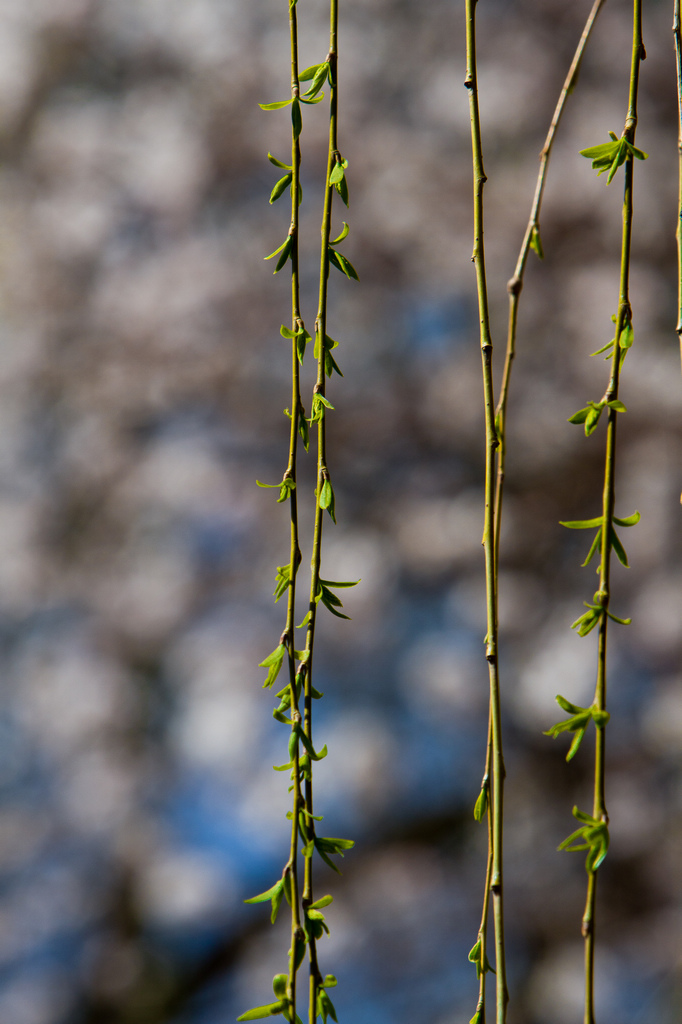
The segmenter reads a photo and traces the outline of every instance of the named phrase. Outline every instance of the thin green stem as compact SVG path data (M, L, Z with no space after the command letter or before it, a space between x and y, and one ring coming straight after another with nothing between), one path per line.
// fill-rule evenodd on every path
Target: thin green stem
M291 1007L291 1021L295 1020L296 1008L296 950L303 938L300 913L297 851L299 818L303 802L300 779L299 748L297 742L292 761L293 796L291 837L288 870L290 883L291 921L291 946L287 992ZM298 707L298 695L296 675L294 632L295 626L296 577L301 558L298 530L298 503L296 486L290 490L290 582L288 593L285 639L288 660L292 726L293 731L299 727L301 717ZM299 199L301 155L299 138L292 127L292 141L291 222L289 233L292 240L291 258L291 305L292 333L301 328L299 264ZM289 457L286 474L295 484L298 440L299 418L302 414L300 391L300 366L297 353L297 342L294 336L291 345L292 385ZM294 99L299 96L298 33L296 6L290 2L289 11L291 59L291 92Z
M606 711L608 610L610 602L611 525L614 513L615 496L616 441L617 411L609 407L602 507L601 562L599 574L599 592L596 599L604 610L599 623L597 676L595 703L599 711ZM618 399L623 350L620 345L621 332L632 319L629 294L633 209L633 156L630 151L624 166L625 177L622 222L621 262L619 300L610 380L606 393L607 401ZM594 1024L594 958L596 890L596 869L590 869L587 898L582 927L585 944L585 968L586 974L584 1024ZM641 0L633 0L633 38L628 111L623 134L630 144L634 145L637 122L637 101L640 63L646 56L642 40ZM593 818L608 824L605 794L605 727L598 727L596 731L593 812Z
M584 948L585 980L584 1022L594 1022L595 935L594 918L594 909L596 902L597 872L589 872L586 905L582 926L582 933L585 940Z
M337 151L337 118L338 112L337 67L338 0L330 0L330 35L328 56L330 97L329 118L329 142L321 233L321 247L319 285L319 300L315 328L317 351L317 374L313 395L325 396L325 353L327 318L327 303L333 191L329 181L335 163ZM318 592L320 587L320 575L324 509L319 502L323 485L329 478L326 462L326 409L317 423L317 446L316 501L311 571L309 615L306 642L308 657L304 691L305 697L304 728L312 742L312 675ZM315 935L309 932L310 987L309 992L309 1024L315 1024L318 992L322 979L318 964ZM303 904L305 910L313 901L312 857L306 857ZM305 782L305 805L309 815L314 814L312 772ZM310 835L314 835L314 821L308 817Z
M583 55L598 15L606 0L594 0L559 96L540 156L540 163L534 196L528 222L517 260L515 271L507 286L509 297L508 329L505 362L496 413L496 425L500 442L497 459L497 480L495 500L495 531L496 561L499 557L499 547L506 453L506 418L509 387L513 362L515 356L519 299L523 287L526 264L534 236L539 240L539 220L552 146L569 96L573 91L579 72Z
M479 980L479 995L477 1007L477 1013L481 1021L485 1021L486 993L486 986L485 981L486 975L488 926L490 899L490 891L493 867L492 800L490 792L490 778L492 763L492 713L489 712L488 738L485 769L482 784L487 793L488 801L487 826L488 836L488 850L483 905L478 937L481 944L480 962L483 968Z
M476 272L483 379L486 436L485 511L483 541L485 556L487 617L486 656L489 672L492 750L492 788L490 806L492 818L492 868L489 890L492 895L496 958L496 1024L505 1024L508 998L506 979L503 916L503 790L505 773L502 748L497 641L495 531L495 459L498 442L495 423L492 371L492 344L490 330L485 263L483 210L483 191L486 179L483 163L477 79L475 15L476 0L466 0L466 42L467 64L465 83L469 96L473 170L474 243L472 258Z
M676 330L680 344L681 358L682 356L682 30L680 14L680 0L674 0L674 17L672 29L674 36L674 40L676 64L678 112L678 220L676 233L678 268L678 316Z

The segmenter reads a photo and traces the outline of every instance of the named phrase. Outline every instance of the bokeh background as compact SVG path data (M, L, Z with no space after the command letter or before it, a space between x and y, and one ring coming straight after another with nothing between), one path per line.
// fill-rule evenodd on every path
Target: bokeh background
M4 0L0 5L0 788L0 1018L7 1024L221 1024L269 997L271 976L286 967L287 925L242 902L278 878L288 842L288 779L269 767L285 760L286 732L274 722L258 662L277 644L284 613L271 599L275 566L288 558L286 509L254 482L279 480L286 458L289 355L278 326L288 320L288 279L262 260L287 233L288 204L266 202L277 175L265 153L287 159L289 113L262 113L257 104L288 95L286 0ZM343 250L359 270L360 286L332 272L329 328L344 376L330 383L329 460L337 495L338 526L326 528L323 574L363 582L343 595L351 623L320 616L315 735L331 752L316 768L316 801L327 833L357 839L339 878L322 868L317 891L335 894L320 964L340 978L334 997L342 1024L460 1024L474 1013L477 981L466 955L475 941L484 874L485 831L471 816L483 769L487 704L482 550L483 425L471 239L471 182L462 3L343 0L340 42L340 145L349 162L351 232ZM572 826L571 806L590 807L590 745L567 767L566 742L541 735L560 715L553 696L591 701L596 645L568 628L594 590L594 568L580 569L587 536L562 529L557 521L599 514L604 427L589 440L566 417L603 392L608 367L588 354L609 340L617 300L622 178L607 188L577 151L622 130L627 100L631 15L626 0L607 0L555 147L542 221L545 263L530 256L511 399L501 592L504 728L508 774L506 869L511 1024L568 1024L581 1019L584 856L556 853ZM633 568L615 567L615 613L634 616L632 627L611 629L608 759L612 846L599 880L599 1024L675 1024L681 1017L680 947L682 676L680 363L675 328L677 137L671 3L648 1L638 144L652 155L637 169L632 291L636 340L623 373L617 513L642 512L642 523L624 536ZM586 0L487 0L479 5L481 98L487 169L487 238L494 339L501 352L506 329L506 293L532 198L539 148L590 3ZM323 104L304 109L303 292L308 327L313 323L327 123ZM299 0L302 67L327 53L327 9L323 0ZM309 557L314 459L302 458L303 579ZM310 357L304 370L306 405L314 376Z

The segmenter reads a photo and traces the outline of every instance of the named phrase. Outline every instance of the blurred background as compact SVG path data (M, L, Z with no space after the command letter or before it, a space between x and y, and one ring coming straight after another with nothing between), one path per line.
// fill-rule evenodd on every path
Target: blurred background
M274 722L258 662L277 645L285 610L272 602L274 567L288 558L287 513L255 480L278 481L286 462L289 353L278 326L289 319L289 280L261 258L279 245L288 227L287 201L267 205L277 175L265 153L288 160L290 115L257 107L289 94L286 0L4 0L0 5L0 658L0 1018L7 1024L221 1024L271 997L271 975L286 968L287 923L242 902L279 878L288 842L288 778L269 767L285 761L286 731ZM329 327L344 376L330 382L329 463L336 489L338 526L325 525L324 577L363 580L342 596L351 623L320 615L315 735L331 752L314 770L324 834L356 839L339 879L321 865L316 890L335 894L320 965L340 978L334 997L341 1024L461 1024L474 1012L477 984L467 953L476 939L484 875L485 829L472 819L485 756L487 685L482 549L483 429L472 246L470 147L464 73L463 3L343 0L340 42L340 144L349 169L350 229L343 249L359 271L360 286L332 272ZM581 1019L584 856L555 851L574 826L571 806L591 807L591 739L567 767L567 741L541 735L559 717L555 693L583 705L592 701L597 643L569 629L595 588L594 569L580 569L590 539L557 523L600 514L604 425L588 440L566 417L603 392L609 368L590 353L609 340L617 301L622 175L608 188L577 152L623 130L632 31L628 2L607 0L556 144L542 218L545 263L531 255L522 300L511 402L500 602L507 785L506 882L511 1024L568 1024ZM634 624L611 629L607 792L613 843L599 882L597 998L600 1024L674 1024L682 1015L680 967L682 678L680 361L675 331L677 140L672 4L648 0L637 142L651 157L636 168L632 293L636 339L623 375L616 514L642 513L641 525L623 533L632 569L614 568L614 611ZM506 294L533 193L539 151L590 0L487 0L479 6L480 85L486 159L489 281L498 362L506 332ZM309 329L314 319L327 112L324 104L303 109L303 308ZM327 3L299 0L302 68L327 54ZM314 462L302 457L303 581L308 572ZM303 373L306 408L314 376L310 353Z

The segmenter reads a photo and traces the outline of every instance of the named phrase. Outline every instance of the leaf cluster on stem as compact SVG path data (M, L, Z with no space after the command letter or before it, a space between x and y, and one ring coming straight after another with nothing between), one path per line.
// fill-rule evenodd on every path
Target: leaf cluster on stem
M339 153L337 137L338 100L337 87L337 60L338 0L330 0L330 47L325 61L298 72L297 0L288 0L291 50L291 98L259 105L268 112L291 106L292 152L289 164L268 153L270 163L286 173L273 185L268 202L275 203L288 189L291 199L291 222L285 241L265 259L277 258L275 274L290 263L292 284L291 325L281 324L280 335L291 343L292 405L284 411L290 422L288 463L280 483L270 484L258 482L258 486L278 489L278 503L290 503L290 561L276 568L274 602L287 595L286 623L276 648L259 664L268 671L263 687L272 688L285 664L288 668L288 681L276 695L279 702L272 712L274 719L288 729L287 762L272 767L278 772L289 772L292 806L286 815L291 823L289 854L280 877L272 886L246 903L271 903L271 920L275 922L283 899L291 908L291 937L288 970L272 979L275 1001L251 1008L238 1018L241 1022L279 1015L292 1024L301 1024L297 1011L297 974L307 954L309 963L308 1020L338 1020L329 991L338 984L333 974L322 975L318 965L317 942L330 931L322 910L332 903L332 895L313 898L313 856L337 873L339 869L332 857L342 857L354 844L354 840L318 835L317 826L324 819L313 811L313 764L327 756L327 745L317 750L313 741L312 702L324 696L312 684L316 616L320 603L337 618L348 619L336 590L355 586L360 581L337 581L321 578L323 512L336 522L335 495L326 456L326 432L328 416L335 408L326 396L326 379L334 373L343 376L332 352L339 344L326 333L329 268L333 266L349 279L358 280L356 269L338 248L350 231L346 222L338 236L331 239L332 196L336 192L348 206L347 161ZM315 325L314 357L317 372L307 419L301 397L300 372L311 337L301 316L299 273L299 209L303 196L300 178L301 157L302 105L320 103L329 84L330 135L323 209L319 304ZM298 522L297 454L299 438L308 452L312 428L317 430L317 478L308 612L296 627L296 583L301 557ZM295 649L295 629L306 629L304 649ZM302 93L301 82L312 84Z

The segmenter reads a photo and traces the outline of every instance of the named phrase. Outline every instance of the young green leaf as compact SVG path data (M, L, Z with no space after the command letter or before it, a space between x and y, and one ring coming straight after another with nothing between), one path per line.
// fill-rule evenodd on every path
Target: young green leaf
M327 895L310 904L310 909L322 909L329 905L333 902L333 896Z
M331 265L332 265L350 279L357 281L359 280L356 270L347 258L342 254L330 247L328 249L328 258Z
M591 407L586 417L584 427L586 437L591 435L597 427L603 408L603 403L590 403Z
M577 628L578 634L582 637L588 635L597 624L604 614L604 608L597 605L592 605L586 602L582 602L589 610L572 623L571 628L573 629Z
M488 787L487 784L482 787L474 808L474 817L477 822L481 822L485 816L488 808Z
M585 708L575 705L559 695L555 698L560 706L572 716L568 719L557 723L548 730L544 734L554 738L563 732L574 732L574 737L566 757L566 761L570 761L574 757L578 750L590 720L593 720L597 728L604 728L610 717L608 712L598 710L595 705Z
M304 846L301 851L302 855L307 858L312 857L315 847L314 838L307 842Z
M329 70L329 64L325 62L319 66L312 79L311 87L305 92L305 98L308 99L316 96L325 83L326 82Z
M305 411L302 407L298 420L298 429L306 452L308 452L310 439L309 434L309 427L308 422L305 417Z
M289 685L288 685L276 695L280 698L280 703L273 711L273 715L277 714L282 714L288 710L291 706L291 693Z
M298 77L300 81L308 81L314 78L315 76L324 65L322 64L317 64L309 67L300 72Z
M329 181L329 185L336 185L344 178L344 169L343 164L339 161L337 161L334 166L330 174Z
M334 407L325 396L318 392L315 392L313 399L313 403L311 413L310 421L311 426L313 422L320 422L324 416L326 408L334 410Z
M283 243L275 250L270 254L263 259L268 260L272 258L283 251L286 247L291 241L291 236L287 234L287 237Z
M282 245L263 259L268 260L279 254L280 254L274 273L276 274L284 266L290 255L293 245L293 236L288 235Z
M336 372L339 376L343 377L343 374L334 358L329 351L325 351L325 371L327 376L331 378L332 372Z
M280 999L285 999L288 979L286 974L278 974L273 977L273 991L276 997Z
M302 817L309 820L322 821L324 817L323 815L315 815L308 812L305 808L301 808L300 812ZM290 811L287 817L290 817Z
M336 245L343 241L348 235L349 231L349 225L345 222L343 222L343 227L342 231L337 238L331 241L329 245Z
M325 586L321 586L320 598L325 607L335 616L345 619L349 619L350 617L338 611L338 608L343 607L341 600L330 590Z
M282 161L275 157L273 157L271 153L268 153L267 158L273 167L281 167L283 171L289 171L293 170L291 164L283 164Z
M587 555L583 563L581 563L581 567L586 567L591 561L595 554L600 548L602 533L602 526L597 530Z
M259 667L264 667L268 668L268 674L262 688L270 688L274 683L281 668L286 651L285 645L282 642L273 652L265 658L263 662L259 663Z
M262 1006L256 1007L244 1013L237 1018L238 1022L254 1020L264 1018L282 1013L288 1005L287 1000L280 1000L277 1002Z
M589 873L594 873L599 867L605 858L609 847L609 836L607 824L574 807L572 812L575 817L584 824L569 836L559 845L558 849L569 852L587 850L586 869Z
M480 937L479 937L476 943L469 952L468 956L468 960L473 963L478 963L480 955L481 947L482 943Z
M319 752L316 753L309 738L305 732L301 727L297 727L294 732L305 748L310 758L314 761L318 761L324 759L328 753L326 744Z
M331 505L333 498L333 492L330 480L326 479L323 483L320 493L319 500L319 504L321 508L326 509Z
M289 236L282 251L273 273L274 274L278 273L283 268L290 256L293 248L293 236Z
M277 500L278 503L282 502L289 496L290 492L294 490L296 486L295 481L290 477L285 476L279 484L270 485L257 480L256 482L259 487L268 489L279 488L279 496ZM290 416L289 410L285 410L285 413Z
M577 752L580 746L586 731L586 725L576 730L575 729L575 734L566 756L566 761L570 762Z
M612 339L600 348L594 352L590 353L590 357L595 356L606 352L605 361L611 357L615 341L616 340Z
M243 900L245 903L254 904L268 901L272 899L276 894L282 890L283 886L283 880L279 879L270 889L254 897Z
M576 714L570 718L557 723L548 730L543 733L554 738L563 732L580 730L587 725L591 716L589 709L583 709L580 713Z
M277 567L276 578L276 586L272 596L275 597L275 603L277 603L282 595L290 585L291 579L291 568L289 564Z
M320 939L325 931L329 935L329 929L325 921L324 915L318 910L309 909L306 913L306 917L308 924L314 935L315 939Z
M633 619L629 618L625 619L620 618L608 611L607 614L610 619L619 624L626 625L630 625Z
M291 492L295 490L296 484L294 480L290 477L285 476L282 481L277 502L280 503L286 500L286 498L290 496Z
M302 365L304 357L306 345L311 341L311 337L308 331L304 328L297 334L297 357L300 364Z
M597 170L599 175L608 170L607 185L611 182L618 168L629 158L635 157L642 160L647 158L647 154L633 146L627 139L616 137L615 133L609 132L612 141L580 151L581 155L592 160L592 168Z
M620 518L613 515L613 522L622 527L630 527L638 524L641 519L641 515L638 510L636 511L628 517Z
M477 942L468 954L468 959L476 966L477 981L484 974L488 972L496 973L488 961L487 956L483 957L483 948L480 936Z
M340 874L340 870L334 862L330 860L330 855L338 855L343 857L346 850L350 849L355 845L354 841L350 840L327 837L315 837L314 842L314 847L324 862L336 872Z
M544 260L544 253L539 230L536 225L534 225L531 232L530 243L530 248L535 252L539 259Z
M294 969L297 971L303 961L305 954L305 947L308 939L304 936L298 935L295 940L293 950ZM289 953L290 959L292 955L292 951L290 948Z
M613 549L622 565L629 568L629 564L625 550L613 527L611 527L609 532L610 542Z
M276 101L271 103L263 104L259 104L260 108L266 111L277 110L286 107L292 103L292 98L281 101Z
M347 182L344 174L340 180L333 185L347 208L349 205L349 199Z
M331 378L332 372L336 372L338 375L344 377L339 367L331 353L331 350L337 347L339 343L326 334L325 337L325 371L327 376Z
M579 410L570 417L569 416L568 422L574 424L580 424L584 423L591 408L591 406L588 406Z
M329 1015L336 1023L338 1020L333 1003L323 988L320 988L317 999L317 1014L323 1018L323 1024L325 1024Z
M267 156L269 161L275 166L288 171L292 171L293 167L289 164L286 164L280 161L268 152Z
M603 515L589 520L567 521L560 521L560 525L570 529L590 529L603 524Z
M298 139L302 129L302 120L300 102L298 98L295 98L292 103L292 118L293 138Z
M577 714L584 710L583 708L570 702L560 694L555 697L556 701L563 710L570 714Z
M326 837L317 837L316 844L319 848L331 853L343 856L345 851L353 848L355 844L354 840L340 838Z
M634 331L631 322L627 322L624 326L619 337L619 348L626 350L633 346L632 345L634 341Z
M283 193L292 181L292 173L288 173L277 182L273 188L270 196L269 203L272 205Z

